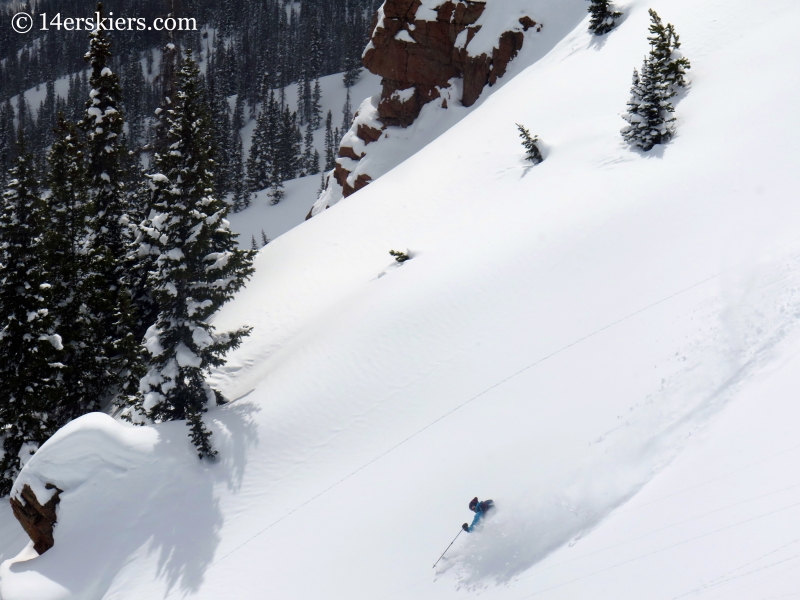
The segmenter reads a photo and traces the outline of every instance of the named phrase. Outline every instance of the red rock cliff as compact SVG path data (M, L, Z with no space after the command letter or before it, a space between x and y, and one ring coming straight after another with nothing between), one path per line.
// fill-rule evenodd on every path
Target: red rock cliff
M379 142L388 127L409 127L417 119L424 105L439 99L443 107L447 108L447 98L443 98L443 90L450 88L452 79L462 79L461 103L469 108L478 100L486 86L492 86L505 74L509 64L522 48L525 32L532 28L539 32L542 26L527 16L522 17L512 30L501 33L490 53L470 55L470 43L481 29L480 18L487 9L487 2L500 2L504 0L386 0L376 16L372 37L363 56L363 63L367 69L383 78L380 98L373 101L369 114L358 113L349 134L344 136L332 181L306 218L319 213L341 197L346 197L361 189L382 173L356 172L360 161L373 150L365 146ZM453 95L448 93L447 97L453 102Z

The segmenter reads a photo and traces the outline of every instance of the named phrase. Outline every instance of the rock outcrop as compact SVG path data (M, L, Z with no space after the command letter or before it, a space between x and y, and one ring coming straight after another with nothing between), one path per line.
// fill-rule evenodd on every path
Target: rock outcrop
M382 18L377 22L369 45L363 56L363 63L368 70L383 77L383 89L378 110L379 118L384 125L406 127L413 123L423 106L440 96L439 88L449 87L450 80L456 78L463 79L462 105L469 107L476 102L486 85L492 85L505 74L508 65L523 46L523 34L519 31L504 32L490 55L484 53L472 57L466 49L481 27L476 24L486 8L485 1L463 0L446 0L435 8L435 20L417 19L417 14L422 6L421 0L387 0L384 5ZM525 30L538 25L529 17L519 20Z
M328 188L338 185L335 196L346 197L361 189L382 173L356 173L356 167L369 151L366 146L379 141L387 127L406 128L413 124L426 104L439 100L445 109L453 100L469 108L477 101L486 87L494 85L506 72L509 64L522 48L525 31L532 29L540 31L542 26L527 16L518 19L511 30L499 33L490 51L470 52L470 45L482 28L480 21L487 9L487 1L502 3L504 0L386 0L376 16L371 39L363 55L364 66L373 73L382 76L382 91L380 97L364 104L356 115L352 129L343 138L332 180L328 179ZM335 199L326 191L309 214L309 218L333 203ZM459 99L444 91L451 88L453 80L461 80Z
M29 485L25 484L19 494L20 498L11 497L10 501L14 515L34 543L34 548L38 554L42 554L54 546L53 528L57 521L56 508L60 501L59 495L63 492L52 484L46 484L46 489L56 491L43 506Z

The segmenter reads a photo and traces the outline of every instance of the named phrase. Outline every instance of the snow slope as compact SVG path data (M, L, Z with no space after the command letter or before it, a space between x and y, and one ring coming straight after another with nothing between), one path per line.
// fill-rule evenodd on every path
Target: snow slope
M601 41L589 37L583 20L540 60L520 73L438 139L365 189L280 237L259 253L255 279L215 319L221 330L247 322L256 329L213 380L235 402L208 412L220 458L214 465L195 460L182 422L133 431L91 414L70 426L32 458L21 477L32 482L91 436L147 438L147 445L121 441L103 468L76 460L72 482L62 495L54 549L32 560L18 537L0 540L2 558L23 552L0 567L2 600L185 598L399 599L522 598L626 600L718 597L753 600L796 596L800 587L800 483L797 472L797 390L800 383L800 222L796 95L800 41L793 30L800 8L794 0L766 0L755 10L745 0L631 0L620 28ZM646 156L623 147L619 134L632 71L647 50L648 7L676 26L691 62L692 89L678 105L678 137ZM435 571L430 567L470 515L466 503L475 495L494 498L498 510L476 534L462 534ZM514 122L524 123L546 143L546 162L533 168L524 162ZM585 9L583 0L538 3L542 21ZM387 251L408 248L414 259L399 267ZM0 532L10 531L7 512L0 512ZM136 456L120 467L116 455Z
M230 215L231 229L240 235L239 244L243 247L250 247L252 235L260 245L262 228L270 239L274 239L303 222L319 194L321 175L314 175L285 182L285 197L276 205L271 205L266 191L260 191L252 201L251 206L239 213ZM334 129L343 126L343 110L348 90L343 86L342 73L320 78L321 100L320 104L323 117L323 125L314 134L314 146L320 155L320 169L324 168L325 154L324 140L325 136L324 118L330 110ZM380 93L380 78L365 70L351 90L351 106L356 110L362 98ZM255 119L250 119L242 130L243 146L246 161L255 127ZM291 84L285 91L286 101L292 111L297 109L297 84Z

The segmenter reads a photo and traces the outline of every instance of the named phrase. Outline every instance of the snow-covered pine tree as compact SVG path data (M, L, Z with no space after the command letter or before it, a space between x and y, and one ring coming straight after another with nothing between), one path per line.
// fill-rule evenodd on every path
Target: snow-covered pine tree
M598 36L603 35L613 30L616 25L615 20L621 17L622 13L613 10L610 0L590 0L590 5L588 10L591 15L589 30Z
M48 155L49 173L47 184L49 191L43 236L51 295L51 310L57 329L62 337L63 350L61 376L63 385L57 402L50 411L60 426L86 413L100 409L102 399L108 396L109 390L105 364L96 360L96 347L101 341L102 321L88 309L92 296L96 291L93 286L94 280L90 275L86 249L90 234L86 224L88 212L84 153L85 149L75 126L67 122L62 113L58 118L53 145Z
M145 336L149 356L149 370L140 384L144 399L140 407L155 422L186 419L191 437L200 457L216 455L202 417L209 404L223 403L221 395L210 387L203 376L209 368L224 365L224 354L237 347L249 332L248 328L218 334L209 323L209 318L241 288L252 272L253 251L238 250L235 233L231 232L226 221L227 207L214 193L212 152L207 110L203 101L198 66L188 52L179 73L176 99L167 115L169 151L155 156L154 171L149 177L153 185L153 212L142 228L147 235L142 249L157 256L150 280L160 308L158 319Z
M638 147L645 151L651 150L655 145L664 143L670 139L674 133L673 126L675 119L670 116L675 110L670 99L676 94L664 80L662 74L650 58L646 58L642 67L641 74L634 70L631 97L628 103L628 111L623 117L629 125L622 130L623 138L630 144Z
M530 132L523 126L519 124L516 124L522 139L522 144L526 151L526 158L535 164L539 164L544 160L537 144L538 140L538 136L531 136Z
M46 272L47 254L41 237L44 226L44 203L38 195L32 155L25 149L24 132L18 134L17 158L9 176L0 218L0 375L0 442L2 449L0 456L0 496L8 495L15 477L28 457L64 423L58 423L54 413L60 397L61 339L56 331L50 298L50 286Z
M623 138L630 144L638 147L645 151L651 150L655 145L665 143L674 135L674 126L675 118L671 116L675 109L671 100L677 93L675 88L686 86L685 73L690 66L688 59L679 55L678 50L680 43L673 26L669 24L665 26L656 12L651 9L650 41L651 49L649 55L645 60L640 72L634 71L633 82L627 113L622 116L628 124L622 131Z
M80 126L86 133L87 186L90 208L87 223L91 231L89 243L89 266L94 292L88 300L88 309L102 325L95 349L98 362L106 369L104 377L110 394L116 394L115 402L124 405L131 401L143 366L140 344L134 333L136 322L131 297L128 258L133 235L130 225L130 205L125 183L127 176L122 167L123 155L127 150L122 139L124 120L120 105L121 93L118 76L108 67L111 61L110 42L102 29L90 32L90 47L85 57L91 68L89 98ZM102 14L102 3L96 9Z
M649 9L651 23L649 29L651 35L647 38L651 47L650 60L654 63L666 82L673 86L683 87L687 86L686 77L686 70L691 68L690 61L680 53L680 40L672 24L665 25L655 10Z

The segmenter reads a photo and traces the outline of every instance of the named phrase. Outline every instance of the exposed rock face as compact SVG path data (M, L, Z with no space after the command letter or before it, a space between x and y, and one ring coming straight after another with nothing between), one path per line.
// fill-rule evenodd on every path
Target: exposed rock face
M508 65L522 47L523 33L518 31L505 32L491 55L470 56L467 47L481 27L476 24L486 7L485 1L465 0L446 0L436 7L436 21L418 19L417 14L421 6L421 0L386 0L383 9L383 18L376 25L372 39L363 59L364 65L372 72L383 77L383 90L378 111L380 120L384 125L406 127L415 121L423 105L439 97L439 88L448 87L452 78L464 79L463 105L468 107L475 103L487 84L492 85L505 73ZM520 21L526 30L537 25L529 16Z
M509 31L502 32L491 51L470 54L470 44L481 29L480 18L487 9L487 1L500 3L504 0L385 0L373 27L373 35L363 57L364 66L373 73L382 76L382 93L368 106L366 102L357 114L353 126L343 139L333 177L328 180L328 187L309 213L308 218L326 208L338 198L349 196L369 184L377 174L363 172L366 163L361 162L371 150L366 147L379 141L388 127L406 128L413 124L426 104L438 100L445 109L453 100L469 107L477 101L487 85L492 86L506 73L509 64L522 48L525 32L534 27L539 32L542 26L526 15ZM452 79L462 79L461 98L450 92ZM338 186L330 195L331 186Z
M34 548L38 554L42 554L54 546L53 528L57 520L56 507L60 501L59 495L63 491L51 484L46 485L46 489L56 489L55 495L42 506L30 486L25 484L20 494L22 501L14 497L10 499L13 513L31 539L34 543Z

